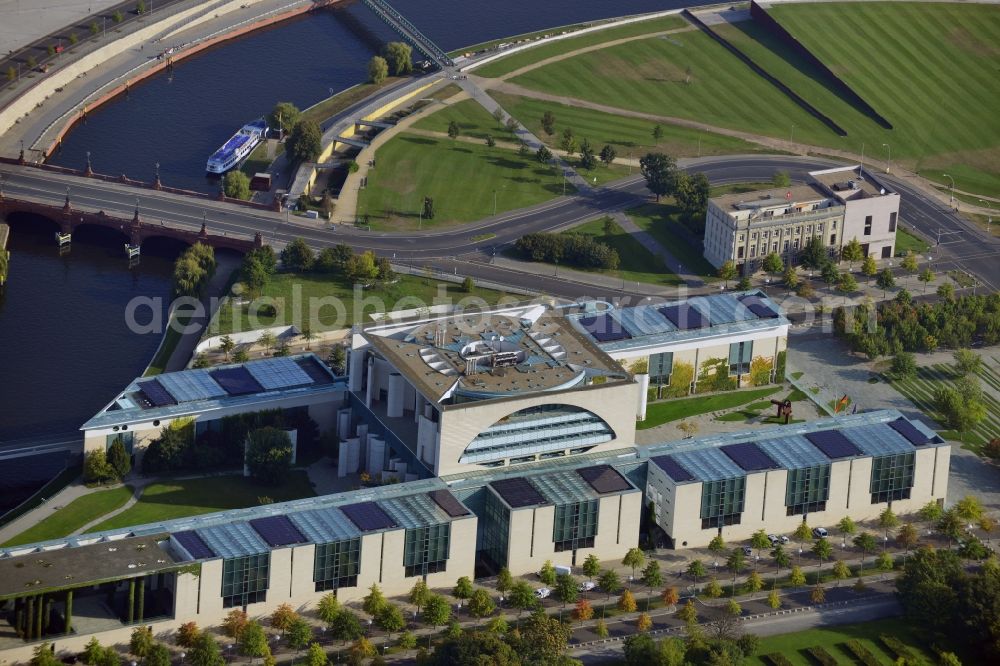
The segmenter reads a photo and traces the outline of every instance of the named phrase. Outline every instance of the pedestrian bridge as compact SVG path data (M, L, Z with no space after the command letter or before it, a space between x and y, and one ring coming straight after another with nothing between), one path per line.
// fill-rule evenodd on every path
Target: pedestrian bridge
M364 4L368 7L382 20L428 58L443 69L452 66L453 62L444 51L422 33L405 17L385 0L363 0Z

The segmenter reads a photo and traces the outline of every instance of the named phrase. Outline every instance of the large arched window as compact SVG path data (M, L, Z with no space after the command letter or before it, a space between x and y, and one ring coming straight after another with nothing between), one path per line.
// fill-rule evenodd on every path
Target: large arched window
M477 436L463 452L460 458L460 463L483 464L494 463L509 458L520 458L559 453L580 453L597 445L614 439L615 434L611 427L599 416L583 408L561 404L551 404L519 410L501 419Z

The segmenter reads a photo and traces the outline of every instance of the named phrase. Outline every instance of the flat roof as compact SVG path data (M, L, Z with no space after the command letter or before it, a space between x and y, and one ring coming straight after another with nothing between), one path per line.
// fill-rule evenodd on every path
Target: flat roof
M463 396L476 400L509 397L571 388L582 385L587 376L602 375L612 382L627 381L627 372L561 315L545 307L534 304L479 312L463 312L409 322L381 323L367 327L361 333L365 340L422 394L435 403L447 402L449 407L459 408L468 403L450 404L452 396Z
M166 549L160 545L167 535L159 534L97 543L76 547L58 544L39 553L32 546L6 548L7 552L23 555L0 557L0 598L37 594L45 590L62 589L139 576L175 568L181 563Z
M778 187L746 192L730 193L711 198L710 201L726 212L735 212L741 210L751 210L781 206L793 206L797 204L813 203L829 199L830 195L818 186L811 184L800 184L784 187Z
M600 499L601 497L637 490L627 478L608 464L594 466L580 466L574 469L565 467L542 469L529 475L497 479L489 482L489 486L513 509L544 505L563 505Z
M315 354L307 353L293 356L261 359L203 369L190 369L148 377L137 378L114 400L82 426L80 430L90 430L137 422L178 417L233 406L250 405L299 394L346 390L346 384L338 380Z
M586 336L606 353L625 352L697 339L776 329L790 324L781 307L760 290L707 295L667 302L654 303L622 308L595 302L584 305L584 311L567 316L580 334ZM620 331L625 335L602 336L602 330L596 327L600 321L606 321L605 330ZM606 320L595 319L595 312L600 305L607 306L599 312Z
M877 197L895 194L887 185L874 175L871 170L865 170L859 165L810 172L810 176L831 196L843 202L863 198Z
M894 409L817 420L801 424L781 425L753 430L713 435L696 439L665 442L640 449L640 457L648 459L678 483L712 481L738 477L771 469L802 469L853 457L868 457L909 453L926 446L948 446L945 441L920 422L907 419ZM911 439L900 433L901 429L910 433Z

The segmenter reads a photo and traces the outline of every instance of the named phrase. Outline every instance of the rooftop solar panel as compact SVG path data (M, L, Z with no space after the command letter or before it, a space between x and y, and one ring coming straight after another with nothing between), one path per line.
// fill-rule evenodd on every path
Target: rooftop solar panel
M780 466L754 442L743 442L722 447L722 451L731 459L745 471L758 471L770 469L776 469Z
M620 340L630 339L631 335L622 327L621 323L608 314L600 314L600 315L581 317L579 320L580 325L598 342L608 342Z
M366 532L398 527L397 523L374 501L341 506L341 511L361 530Z
M138 383L140 390L146 397L149 402L155 407L159 407L178 404L176 401L156 379L151 380Z
M293 359L282 357L265 359L249 363L244 366L266 390L272 390L313 384L312 379Z
M270 546L275 547L304 543L308 540L305 537L287 517L282 515L268 516L248 521L253 528Z
M862 451L850 441L840 432L836 430L826 430L808 433L803 435L830 459L835 459L861 455Z
M504 500L511 508L520 508L530 506L547 504L546 500L536 488L524 477L508 479L502 479L491 482L490 485Z
M652 461L671 477L675 482L684 482L694 480L694 476L670 455L652 457Z
M214 381L208 371L203 369L192 369L176 372L162 374L156 378L172 396L180 403L221 397L227 395L226 391Z
M914 445L917 446L925 445L931 441L930 437L916 428L911 422L901 416L900 418L888 423L888 425Z
M631 485L628 482L619 472L609 465L600 465L589 467L576 470L579 475L590 484L595 491L601 494L611 493L624 491L630 489Z
M202 559L215 557L215 554L195 531L185 531L172 534L172 537L195 559Z
M667 306L659 309L660 313L680 330L688 330L704 328L709 326L709 321L703 314L688 303L682 303L675 305Z
M428 492L428 494L433 501L451 517L467 516L470 512L446 489L439 489Z
M243 366L238 367L222 368L210 371L211 377L230 395L245 395L263 392L264 389Z

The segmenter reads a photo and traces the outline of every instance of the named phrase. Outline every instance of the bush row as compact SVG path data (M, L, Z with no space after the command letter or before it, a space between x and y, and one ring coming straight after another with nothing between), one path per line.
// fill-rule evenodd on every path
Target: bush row
M822 666L839 666L837 661L827 650L820 646L816 646L807 649L808 654L818 663Z
M856 639L851 639L846 642L847 647L854 656L865 666L881 666L881 663L875 655L874 655Z
M764 659L768 661L775 666L793 666L792 662L782 653L772 653L764 655Z
M516 252L522 257L532 261L556 263L583 268L599 268L615 270L619 267L620 259L617 251L606 244L585 235L574 234L531 233L518 239L515 245Z
M911 648L897 638L893 636L885 634L880 634L879 638L883 645L884 645L899 658L907 662L916 660L917 658Z

